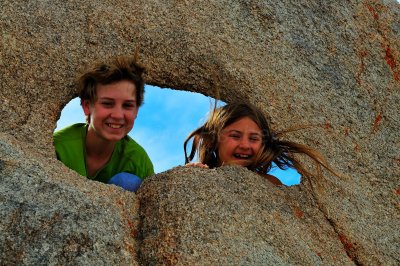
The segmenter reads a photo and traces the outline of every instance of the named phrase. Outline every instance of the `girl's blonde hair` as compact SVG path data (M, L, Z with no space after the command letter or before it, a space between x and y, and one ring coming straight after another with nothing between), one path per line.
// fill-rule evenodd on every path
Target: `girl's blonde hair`
M197 151L200 162L207 165L211 168L221 166L218 157L218 141L221 131L226 127L242 118L247 117L253 120L262 131L262 147L251 163L247 168L256 172L266 174L271 168L274 162L280 169L295 168L301 174L307 176L320 176L320 165L336 175L338 175L319 152L307 146L289 141L281 140L279 134L273 132L270 128L268 121L260 109L249 103L241 102L237 103L231 103L213 110L204 125L198 128L189 134L184 143L185 163L192 162ZM317 166L317 174L312 173L306 169L302 163L295 157L295 154L304 154L313 159ZM193 138L190 154L187 153L187 144Z

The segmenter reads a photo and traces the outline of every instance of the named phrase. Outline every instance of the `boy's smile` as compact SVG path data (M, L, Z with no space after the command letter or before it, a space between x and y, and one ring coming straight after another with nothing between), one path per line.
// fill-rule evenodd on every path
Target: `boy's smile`
M257 153L262 146L262 134L261 130L255 122L248 117L243 117L224 128L219 137L218 150L219 165L230 164L234 164L244 166L249 166Z

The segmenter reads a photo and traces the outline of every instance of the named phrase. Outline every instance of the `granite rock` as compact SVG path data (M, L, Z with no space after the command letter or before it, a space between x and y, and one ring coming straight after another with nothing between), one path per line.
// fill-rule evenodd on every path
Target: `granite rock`
M139 203L134 193L127 192L115 186L106 186L98 182L90 181L63 166L61 162L54 159L44 158L35 151L21 147L16 140L1 133L0 140L0 203L1 220L0 225L1 232L0 239L0 265L77 265L137 265L136 259L138 247L139 218L138 213Z
M139 260L140 264L190 265L199 263L206 265L332 265L353 265L346 253L335 229L319 208L314 198L301 185L288 188L275 186L259 176L246 169L231 166L212 170L196 169L180 167L158 175L146 181L139 193L139 200L147 204L141 204L140 216L144 217L142 224L142 241ZM153 219L160 216L163 219Z
M394 1L270 1L129 1L44 1L0 0L0 144L1 232L0 245L1 261L7 264L57 264L61 263L110 264L183 264L193 262L259 264L323 264L398 265L400 245L399 179L400 161L400 5ZM343 174L340 178L325 172L321 179L304 178L301 185L287 188L273 188L248 171L235 169L204 170L179 168L154 176L147 181L137 195L79 177L56 161L52 145L52 133L62 108L78 93L73 84L76 71L85 64L99 58L132 53L137 49L147 69L146 83L158 86L197 92L229 102L239 99L247 99L261 108L269 118L275 131L307 125L307 129L286 134L285 138L313 146L325 154L332 166ZM205 177L212 185L201 182Z

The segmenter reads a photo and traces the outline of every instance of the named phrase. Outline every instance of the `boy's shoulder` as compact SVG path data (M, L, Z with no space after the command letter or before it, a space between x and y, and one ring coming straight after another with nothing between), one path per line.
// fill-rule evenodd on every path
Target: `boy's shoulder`
M149 156L145 149L132 138L128 135L119 141L119 145L116 147L118 150L115 157L120 163L132 166L132 169L137 169L133 172L141 177L145 177L150 175L154 173L153 165Z
M128 135L126 135L120 142L121 148L127 153L143 153L147 155L147 153L144 148L131 137Z

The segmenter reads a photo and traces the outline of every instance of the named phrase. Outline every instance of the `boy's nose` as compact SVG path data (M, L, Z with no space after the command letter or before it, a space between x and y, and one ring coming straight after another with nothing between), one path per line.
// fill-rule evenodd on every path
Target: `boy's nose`
M111 116L113 118L123 118L123 112L122 108L116 107L112 110L110 117Z

